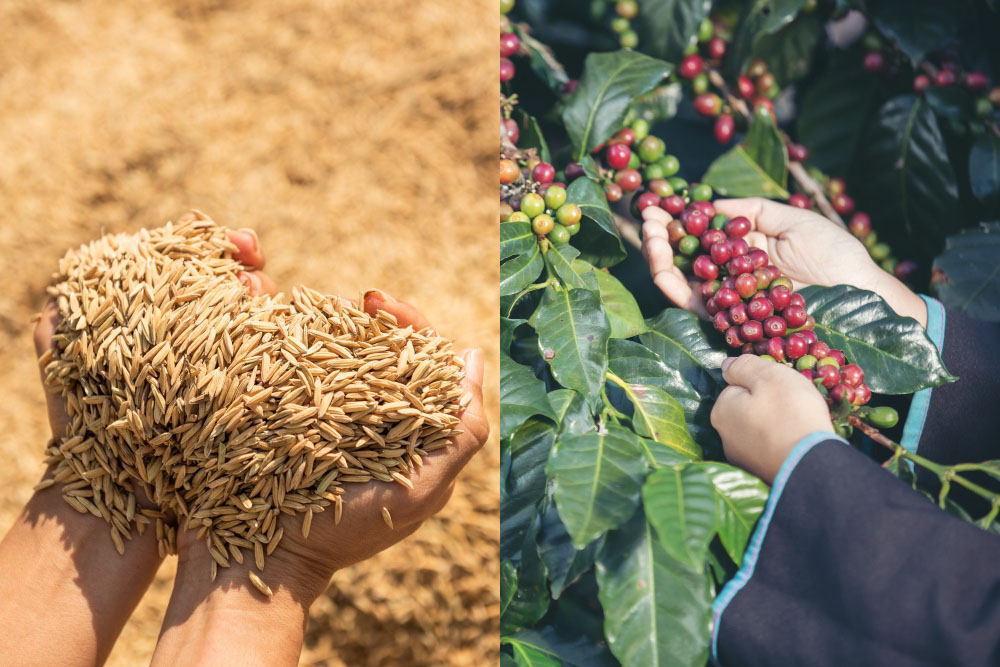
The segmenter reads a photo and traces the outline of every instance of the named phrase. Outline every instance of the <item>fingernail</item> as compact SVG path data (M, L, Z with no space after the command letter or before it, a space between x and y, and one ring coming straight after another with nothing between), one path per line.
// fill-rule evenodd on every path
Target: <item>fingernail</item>
M250 279L248 274L244 272L239 272L237 275L238 279L242 284L250 289L251 285Z
M240 228L238 231L248 234L252 238L253 248L254 252L258 252L260 248L260 244L259 239L254 229L248 228Z
M366 291L363 295L363 299L365 303L367 303L371 295L375 295L378 300L382 303L388 303L395 300L380 289L371 289Z
M482 349L478 348L474 348L465 351L463 356L466 366L466 377L476 384L482 384L484 377L484 353Z

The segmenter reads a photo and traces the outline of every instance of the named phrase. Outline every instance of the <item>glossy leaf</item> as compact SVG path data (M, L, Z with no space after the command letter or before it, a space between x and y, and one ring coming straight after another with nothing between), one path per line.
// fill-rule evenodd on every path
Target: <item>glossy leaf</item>
M572 245L581 250L581 258L596 266L602 267L614 265L626 257L626 251L601 186L588 178L581 177L570 183L567 189L567 200L579 204L583 214L580 231L572 238Z
M613 374L608 374L609 380L623 391L633 406L632 422L637 434L650 438L669 447L678 453L691 459L701 458L702 453L686 428L683 410L678 401L656 386L629 383Z
M597 551L602 543L601 539L595 540L582 549L577 549L559 516L555 505L550 503L548 509L541 518L538 540L538 551L547 568L551 595L553 599L558 599L564 590L571 585L584 573L592 569Z
M931 86L924 91L923 96L933 111L940 117L962 122L968 122L972 116L972 100L966 91L956 86Z
M783 87L795 82L809 73L817 45L823 35L824 21L816 14L802 16L784 26L773 34L766 34L759 37L754 44L752 57L763 59L779 85Z
M500 643L510 646L513 652L513 656L515 663L518 667L561 667L563 663L556 655L549 653L538 647L511 637L502 637Z
M671 557L653 533L641 511L625 527L610 534L599 555L596 567L600 601L605 615L605 633L612 652L625 667L700 667L707 663L711 614L711 592L707 573L701 573Z
M564 86L568 83L569 79L562 67L556 67L552 58L543 51L545 47L532 38L530 34L526 34L520 25L515 23L513 27L519 38L524 49L528 50L531 68L547 85L556 95L561 95Z
M517 255L531 252L537 244L536 236L532 231L530 223L524 222L505 222L500 224L500 236L501 260Z
M554 602L549 614L541 625L523 629L500 640L505 643L512 640L524 643L560 660L563 665L575 667L616 667L617 663L607 649L599 619L573 602Z
M591 53L586 58L583 72L575 91L568 99L562 113L563 120L573 146L577 161L609 138L619 129L632 99L650 90L669 74L672 69L672 64L629 50L620 50L612 53Z
M941 300L946 306L957 309L973 317L989 321L1000 321L1000 222L982 223L979 227L948 238L944 252L934 261L934 276L932 284Z
M501 351L505 353L509 354L514 338L514 334L517 328L527 321L525 319L501 317L501 333L500 337L501 345Z
M560 245L553 245L546 254L550 265L563 285L571 288L586 289L596 291L598 288L596 279L587 280L576 271L573 266L574 259L579 255L579 251L571 245L564 244Z
M870 116L880 105L882 85L880 79L858 66L863 53L860 48L854 48L841 53L834 53L823 75L806 88L802 96L796 121L798 139L810 149L809 164L829 173L846 174L852 164Z
M509 469L503 480L501 491L501 507L500 514L501 536L500 554L502 558L519 559L525 533L536 515L538 502L545 496L546 480L545 469L555 437L555 428L542 420L530 420L511 436L507 449L509 460Z
M642 497L647 519L655 528L660 541L671 556L698 571L702 571L708 546L716 532L716 493L712 479L703 467L683 464L659 470L647 478L642 489Z
M577 435L596 429L595 421L581 395L571 389L558 389L548 393L548 399L556 416L560 435L568 434Z
M549 460L547 471L554 481L553 492L559 514L577 548L583 548L609 530L618 527L632 515L638 505L640 489L645 466L635 434L624 428L611 424L605 433L590 432L582 435L562 437L557 441Z
M848 360L861 366L865 372L865 381L873 392L887 394L909 394L924 388L943 384L956 380L945 367L935 346L915 319L899 316L875 293L842 285L826 288L811 286L800 291L807 304L807 310L816 320L815 330L819 338L834 348L841 349Z
M877 27L885 36L894 41L909 58L912 65L917 66L926 54L946 46L957 34L961 14L960 5L951 3L944 3L937 0L868 0L867 5L868 13Z
M703 19L707 17L711 6L710 0L643 0L639 7L638 31L643 50L651 55L674 63L680 62L686 49L695 43L699 26Z
M693 313L677 308L668 308L659 315L647 320L648 332L640 336L640 342L660 357L667 366L679 371L684 380L702 397L715 396L724 385L719 369L726 355L719 344L720 340L717 333L706 323L700 321Z
M500 401L501 405L500 428L501 438L509 435L531 416L542 415L553 419L556 418L547 401L545 384L535 376L531 369L514 361L505 353L501 353L500 372Z
M610 333L610 326L601 306L598 294L589 290L577 289L566 289L558 291L549 286L545 292L535 320L535 328L539 337L539 348L543 358L547 360L557 381L564 387L578 391L592 407L598 403L607 363L607 343Z
M505 613L513 598L517 587L517 571L516 566L509 560L505 559L501 561L500 576L501 606L501 616Z
M630 383L657 387L676 399L682 408L689 433L703 449L715 450L719 443L717 435L710 425L711 396L702 396L686 381L678 369L665 363L658 355L644 345L629 340L610 340L609 345L609 371ZM669 456L657 456L654 465L661 468L663 459L670 465L677 462L676 454L659 446L656 450L664 450Z
M807 0L755 0L745 3L745 10L737 27L726 60L728 70L733 77L744 70L754 50L757 41L774 34L793 21Z
M527 113L520 107L516 107L514 116L518 123L520 130L520 136L518 142L518 148L523 150L533 148L537 150L538 157L543 161L548 163L552 162L550 151L539 124L536 118Z
M1000 198L1000 139L990 133L986 133L977 138L970 152L969 161L969 168L970 184L973 195L982 202L988 202Z
M769 495L769 488L762 480L742 470L725 464L712 462L690 464L690 467L699 467L708 474L715 489L716 497L716 530L725 549L735 563L740 565L749 540L757 521L763 512Z
M857 200L865 202L873 219L884 225L895 225L911 237L914 243L930 257L938 252L946 236L957 231L965 224L954 171L949 161L944 141L935 115L925 100L909 95L902 95L892 99L883 106L865 134L857 160L859 167L852 182Z
M545 265L539 248L536 243L534 248L512 258L500 265L500 295L505 296L517 293L532 283L540 274Z
M743 143L717 158L709 167L702 180L711 186L720 195L742 197L757 196L788 199L787 182L787 156L782 139L771 115L767 113L756 113Z
M646 331L646 324L634 296L617 278L606 271L599 270L585 262L578 260L574 264L574 268L583 277L592 277L599 291L603 307L610 322L612 338L630 338L638 335Z
M536 543L539 527L539 517L536 513L523 534L523 545L520 551L520 560L517 564L516 588L500 620L501 633L507 634L536 623L545 615L551 601L546 584L546 574L545 565L538 556Z

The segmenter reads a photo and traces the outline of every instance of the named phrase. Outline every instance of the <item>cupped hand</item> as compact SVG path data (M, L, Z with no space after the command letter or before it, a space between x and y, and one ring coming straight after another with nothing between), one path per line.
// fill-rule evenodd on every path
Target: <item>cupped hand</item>
M746 238L749 245L767 251L771 262L792 280L795 289L810 285L848 284L869 289L877 282L878 274L883 273L870 257L863 244L846 230L816 213L759 198L714 201L715 210L730 217L744 216L751 222L751 231ZM698 291L700 281L686 277L673 263L674 255L668 239L667 226L673 217L659 207L648 207L643 212L643 252L655 284L674 303L707 318L707 313Z
M256 234L253 230L245 228L228 232L229 239L238 249L233 257L247 269L239 274L239 278L248 288L252 294L277 294L276 284L263 270L265 263L265 256ZM33 336L36 353L40 360L52 350L52 338L56 331L60 319L57 306L54 301L49 301L39 316ZM40 365L47 406L47 412L53 436L59 439L66 433L70 423L63 398L44 383L44 364ZM195 213L188 213L177 220L181 223L196 219Z
M816 431L834 432L826 403L810 381L793 368L752 355L742 355L736 358L727 358L722 365L723 377L729 385L720 393L711 413L711 423L721 437L727 461L771 483L796 444L805 436Z
M462 386L472 397L460 417L461 432L448 446L425 454L422 458L423 464L408 476L414 488L410 489L396 483L346 484L341 522L336 524L332 505L312 518L308 538L302 535L303 515L281 516L282 538L279 547L266 559L264 571L257 573L273 591L286 588L299 603L307 606L326 589L332 575L338 570L371 557L413 533L428 518L442 509L450 497L458 474L487 441L489 430L483 407L482 388L484 369L483 351L476 349L462 353L466 371ZM196 539L197 530L178 531L178 552L181 566L207 586L212 559L203 540ZM413 326L416 330L429 328L429 321L411 305L375 291L364 296L364 309L371 315L380 309L395 315L400 326ZM252 553L241 565L232 560L230 568L219 568L214 587L249 586L248 571L257 572ZM389 512L392 528L383 520L382 507Z

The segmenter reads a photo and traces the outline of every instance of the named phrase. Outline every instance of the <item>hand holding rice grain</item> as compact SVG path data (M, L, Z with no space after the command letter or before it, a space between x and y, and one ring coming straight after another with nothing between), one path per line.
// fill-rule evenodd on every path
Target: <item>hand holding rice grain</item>
M225 230L201 214L154 230L106 236L64 256L50 292L56 298L60 319L51 350L41 358L47 384L64 398L70 422L64 437L56 437L46 453L55 475L42 484L60 483L64 499L77 510L106 519L119 553L135 528L140 534L154 522L161 554L177 552L177 528L196 528L211 555L213 580L218 566L244 562L244 550L260 571L283 538L279 515L302 515L301 534L308 538L313 516L332 503L335 522L341 521L346 486L381 481L412 489L409 475L422 465L425 454L444 447L460 432L458 416L469 397L462 388L462 362L453 356L450 343L429 331L397 326L396 317L381 310L372 315L337 297L327 297L305 287L293 289L291 300L251 295L238 276L240 268ZM267 595L271 589L254 573L250 582ZM392 518L384 506L381 517L391 528ZM152 502L137 500L137 488Z

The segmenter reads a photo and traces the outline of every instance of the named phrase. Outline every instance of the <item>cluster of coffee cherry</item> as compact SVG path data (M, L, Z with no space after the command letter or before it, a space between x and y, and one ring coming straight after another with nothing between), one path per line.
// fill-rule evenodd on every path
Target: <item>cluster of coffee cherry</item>
M582 218L582 209L575 203L567 201L567 191L564 183L554 181L556 174L554 166L541 160L533 150L523 151L515 148L521 132L517 122L509 116L514 103L507 99L502 108L500 169L501 201L500 222L526 222L531 224L534 233L554 243L565 243L579 231Z
M832 409L855 411L869 402L871 394L861 367L848 361L843 352L819 340L814 330L816 321L807 313L803 296L792 291L792 282L770 263L766 250L750 247L745 238L751 228L751 222L743 216L730 219L717 211L710 201L690 201L667 227L669 241L675 252L674 263L683 272L702 280L700 293L715 329L724 335L727 345L746 354L755 354L765 359L794 367L821 389Z
M638 35L633 27L632 22L638 15L639 11L639 6L637 0L619 0L615 3L614 10L614 16L610 22L610 27L613 32L618 35L619 43L622 48L633 49L638 46Z
M499 78L502 83L512 80L515 74L515 67L510 58L517 53L520 47L520 41L517 35L513 30L510 20L506 16L514 7L514 0L500 0L501 21L500 26L500 63Z
M980 118L989 118L993 113L995 108L1000 108L1000 86L993 87L988 76L983 72L976 70L965 71L956 59L948 55L942 55L936 64L927 60L922 68L926 71L914 76L912 84L914 92L921 93L931 87L944 87L961 86L975 97L974 112ZM863 66L866 71L889 77L896 75L900 71L899 54L891 48L887 49L881 38L875 32L869 32L862 38L866 51L863 60Z

